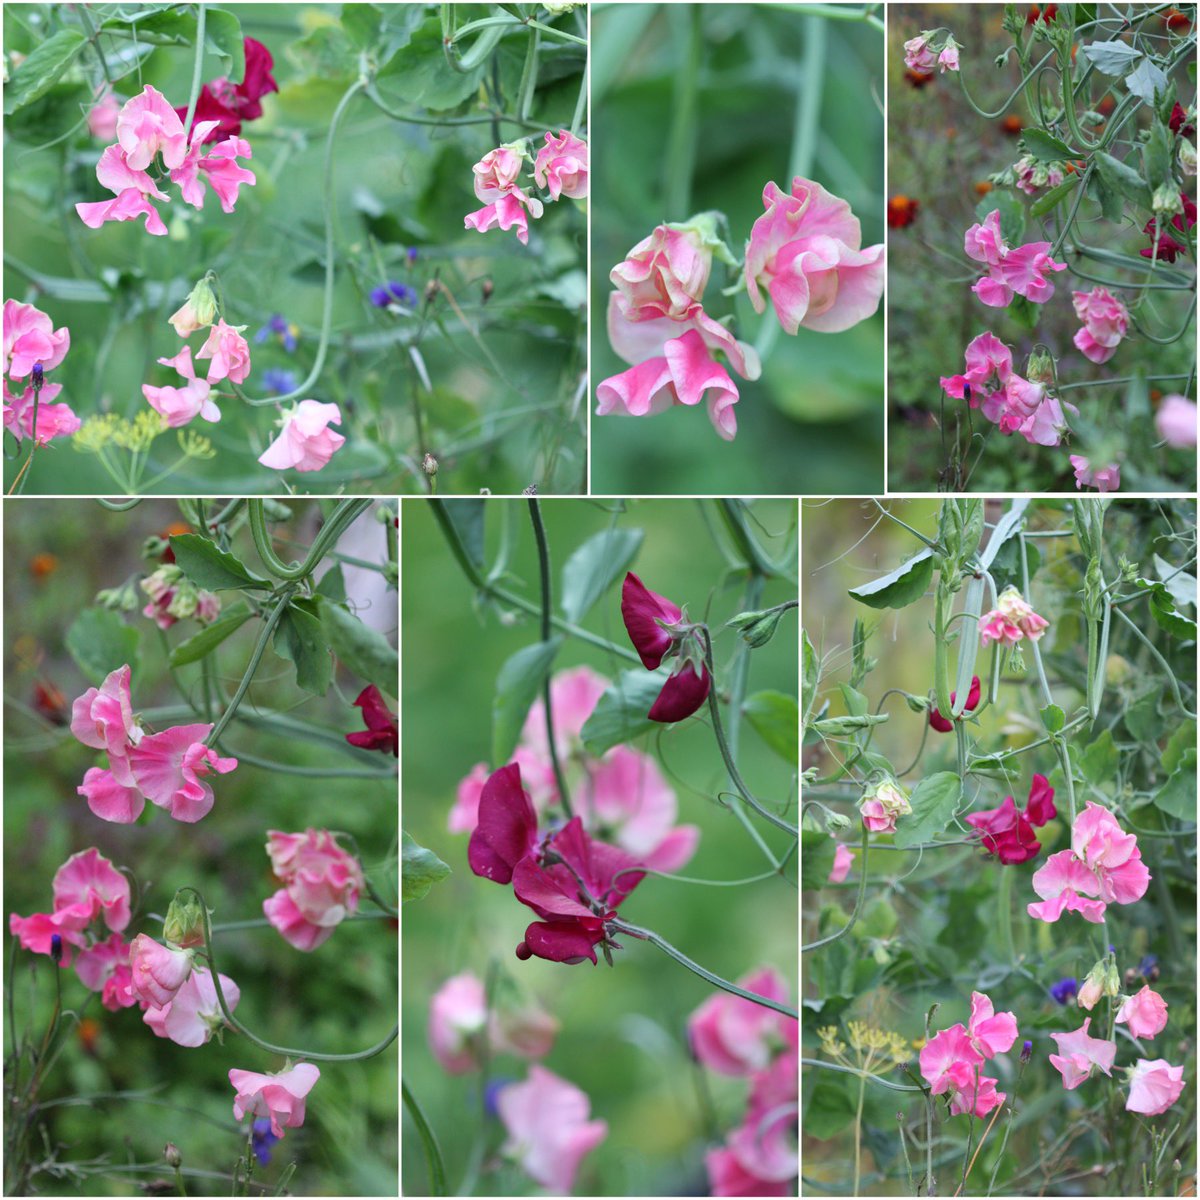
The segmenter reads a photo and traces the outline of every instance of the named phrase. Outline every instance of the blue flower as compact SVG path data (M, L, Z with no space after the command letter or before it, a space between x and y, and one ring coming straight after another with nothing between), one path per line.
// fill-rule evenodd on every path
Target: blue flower
M373 289L370 293L369 297L372 304L381 308L388 308L393 302L415 306L419 299L417 291L403 282L395 281L390 281L386 284Z
M286 351L290 354L296 350L298 328L294 323L290 323L280 314L273 314L266 324L255 333L255 341L260 344L266 342L273 334L278 336Z
M293 392L296 387L296 371L280 368L268 368L262 374L262 384L268 392L274 395L283 395Z
M410 264L413 265L417 262L418 256L418 249L415 247L409 247L406 251L407 258Z
M515 1079L501 1077L492 1080L488 1083L485 1092L485 1109L489 1116L498 1117L497 1100L501 1089L515 1082Z
M1158 963L1159 961L1157 956L1153 954L1147 954L1140 962L1137 969L1139 975L1152 982L1156 981L1159 977L1160 973Z
M1065 1006L1075 999L1078 991L1078 984L1075 977L1067 977L1062 979L1050 988L1050 993L1057 1003Z
M271 1161L271 1146L281 1139L272 1132L270 1118L258 1118L253 1121L252 1134L252 1149L260 1166L265 1166Z

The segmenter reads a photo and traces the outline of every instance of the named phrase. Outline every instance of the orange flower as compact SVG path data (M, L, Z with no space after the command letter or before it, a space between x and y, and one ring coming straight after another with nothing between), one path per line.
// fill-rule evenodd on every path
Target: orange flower
M80 1043L85 1053L93 1056L96 1052L96 1042L101 1030L101 1026L99 1022L91 1018L83 1018L78 1023L76 1032Z
M1001 129L1006 135L1014 137L1020 134L1024 126L1023 120L1017 114L1009 114L1002 119L1001 124Z
M905 79L910 85L916 89L922 88L934 80L935 76L932 72L923 72L910 69L906 69L905 74Z
M55 725L66 725L69 721L70 707L63 693L50 680L39 680L35 682L33 694L33 705L37 712Z
M974 189L977 195L982 196L986 195L993 189L993 185L990 181L984 180L979 180L974 185Z
M1165 28L1175 31L1184 31L1191 27L1192 20L1186 13L1174 8L1170 8L1161 16Z
M904 228L911 224L915 221L920 205L918 201L901 194L889 198L887 209L887 223L890 228Z
M35 579L42 579L52 574L57 570L59 563L57 558L54 554L47 552L42 552L34 555L30 561L30 570Z
M1052 3L1045 6L1044 11L1036 4L1030 6L1027 13L1027 25L1032 25L1037 21L1040 15L1047 22L1054 20L1057 14L1057 5Z

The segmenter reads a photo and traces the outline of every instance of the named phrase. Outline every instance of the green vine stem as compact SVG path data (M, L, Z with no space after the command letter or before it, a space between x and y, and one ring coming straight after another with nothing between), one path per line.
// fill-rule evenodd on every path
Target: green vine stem
M183 125L185 135L190 135L196 108L201 89L202 73L206 32L206 3L202 0L197 7L197 17L193 71L189 95L189 100Z
M894 1083L874 1073L861 1071L851 1067L832 1063L819 1059L801 1058L801 1065L819 1068L861 1077L894 1091L909 1092L926 1094L928 1089L914 1085Z
M353 521L369 509L374 501L367 499L339 500L334 511L318 532L303 562L284 564L274 552L266 526L264 500L250 498L248 505L251 533L260 557L270 574L287 581L299 581L312 575L326 555L329 549Z

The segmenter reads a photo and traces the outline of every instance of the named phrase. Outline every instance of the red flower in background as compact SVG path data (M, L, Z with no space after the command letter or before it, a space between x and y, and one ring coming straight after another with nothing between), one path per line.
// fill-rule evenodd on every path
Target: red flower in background
M910 198L904 195L897 195L889 198L887 212L887 223L890 228L903 228L912 224L916 219L920 205L919 201Z
M981 690L980 680L978 676L973 676L963 712L964 715L975 710L980 700ZM945 733L953 730L953 722L948 718L943 716L935 706L930 712L928 718L930 726L937 731ZM956 691L951 691L951 703L956 702Z
M1057 13L1057 5L1052 3L1046 5L1043 10L1039 5L1032 5L1028 8L1026 21L1027 25L1034 25L1040 16L1044 21L1049 22L1056 19Z
M361 709L363 719L367 727L365 731L358 731L345 735L347 742L354 746L369 750L378 750L384 753L390 752L397 757L399 752L399 733L396 715L388 709L378 688L373 684L363 689L352 704Z
M1034 774L1027 803L1024 812L1017 811L1013 797L1008 796L998 808L968 815L965 821L980 831L983 848L989 853L996 855L1002 864L1011 865L1021 863L1036 857L1041 848L1033 829L1044 825L1056 817L1057 812L1054 802L1054 792L1044 775Z
M244 41L245 68L241 84L232 85L226 77L220 77L203 86L198 98L193 120L193 126L203 121L217 121L221 123L204 138L205 143L241 134L242 122L260 118L263 111L261 101L263 95L280 90L271 73L274 64L272 55L265 45L248 36ZM187 108L175 109L181 120L186 119Z
M1139 252L1142 257L1151 258L1174 263L1178 254L1187 252L1187 247L1175 240L1166 232L1158 232L1157 218L1151 218L1144 228L1143 233L1151 239L1151 245ZM1186 193L1180 193L1182 210L1172 218L1171 226L1183 233L1197 225L1197 205ZM1153 246L1157 240L1157 255Z
M913 88L919 90L934 80L935 76L933 72L926 72L908 68L905 72L904 78Z
M1191 138L1195 133L1195 126L1186 122L1186 111L1178 101L1176 101L1168 122L1171 131L1184 137Z

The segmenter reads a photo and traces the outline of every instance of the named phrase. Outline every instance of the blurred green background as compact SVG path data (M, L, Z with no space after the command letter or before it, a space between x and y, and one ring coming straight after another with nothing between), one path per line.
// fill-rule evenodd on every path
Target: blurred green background
M191 460L151 490L170 493L333 491L352 482L358 491L426 491L410 403L419 388L429 449L440 463L439 490L517 492L534 482L544 491L582 491L586 458L583 409L586 205L572 200L549 205L524 248L513 233L464 231L463 216L481 206L473 193L471 166L499 142L538 132L490 122L446 126L396 122L360 95L351 102L337 139L335 175L337 273L329 354L311 397L341 405L346 444L320 473L280 474L254 461L275 434L276 409L225 399L219 425L196 420L189 428L213 440L214 460ZM208 268L220 273L232 324L245 324L248 340L276 313L299 326L299 347L290 355L277 336L252 348L246 394L263 397L266 369L292 370L296 386L306 378L316 353L322 313L324 274L323 168L327 128L335 106L354 78L373 17L385 38L402 46L376 85L382 100L401 112L434 119L487 112L483 85L499 111L512 113L526 49L525 30L502 39L489 70L456 75L444 61L437 5L353 5L355 22L343 22L339 4L224 5L273 55L279 92L263 97L264 116L243 126L258 183L242 189L234 215L224 215L210 192L203 212L185 205L172 185L172 203L158 205L171 236L150 237L140 222L84 227L73 204L105 197L94 176L102 144L78 126L101 74L97 60L85 53L47 96L5 119L5 296L36 304L72 332L71 351L52 375L80 419L107 411L127 416L148 410L140 385L174 383L175 375L154 360L176 354L182 343L166 320ZM127 98L151 83L174 104L186 105L193 60L191 46L143 46L140 63L128 38L101 37L118 94ZM555 130L569 127L583 76L584 48L546 38L531 119ZM114 484L93 455L79 453L63 438L40 452L25 492L110 493ZM51 30L78 24L65 5L12 5L4 9L5 48L25 53ZM460 312L439 296L424 323L417 309L398 315L371 305L370 290L394 279L422 293L434 276L449 289ZM156 442L147 480L180 456L174 432ZM493 15L492 5L459 5L461 23ZM426 390L409 350L418 345L432 391ZM203 79L225 73L218 57L207 53ZM125 10L120 5L94 5L94 21Z
M534 995L563 1025L545 1066L587 1092L594 1118L608 1121L609 1136L585 1161L574 1190L581 1195L705 1194L703 1150L742 1119L746 1082L695 1071L686 1049L686 1018L713 990L653 947L627 939L610 968L516 960L514 951L531 916L510 891L473 876L466 861L467 835L446 832L458 781L490 754L492 688L504 659L539 638L538 619L473 602L472 589L451 557L425 501L403 503L403 827L450 865L454 874L404 911L402 1029L404 1074L440 1141L454 1191L481 1136L491 1164L505 1133L494 1118L481 1129L477 1077L443 1074L425 1040L430 998L448 976L471 970L482 980L493 963L504 981ZM632 568L651 587L707 619L714 630L718 684L725 689L738 640L720 624L741 609L745 572L732 570L712 505L675 500L598 503L573 499L542 504L555 577L570 553L586 538L610 527L645 529L646 538ZM706 887L648 877L621 909L623 916L658 933L709 969L732 980L768 963L796 984L797 895L792 874L740 887ZM770 867L738 822L712 799L727 781L706 720L697 717L642 739L678 792L678 823L695 823L703 829L698 851L681 873L703 880L736 880L759 874ZM510 587L536 603L539 577L527 508L521 501L485 501L488 563L507 545ZM772 642L750 655L748 693L769 687L796 695L797 631L794 613L786 613ZM778 802L795 794L794 772L743 722L738 763L755 794ZM795 567L796 504L789 501L759 501L751 509L751 527L773 556ZM618 583L609 588L582 623L587 629L626 646ZM557 670L585 664L611 679L631 664L569 638L558 653ZM405 1194L429 1194L420 1140L406 1119L402 1176ZM502 1166L478 1183L479 1195L530 1194L533 1185L513 1166ZM493 1079L525 1078L525 1062L504 1056L495 1062ZM796 596L793 581L767 583L764 606ZM759 821L758 828L778 856L788 847L787 834Z
M991 113L1000 110L1022 78L1014 55L998 70L992 60L1013 43L1001 27L1005 5L889 4L888 96L891 136L888 159L890 197L914 199L919 205L913 224L889 230L888 488L897 491L931 491L937 487L958 414L966 437L966 404L942 396L938 378L962 373L966 345L987 329L1013 349L1014 369L1024 376L1027 355L1041 342L1057 357L1060 382L1195 372L1195 327L1172 345L1154 345L1131 329L1112 360L1102 366L1087 361L1071 342L1079 326L1071 301L1071 290L1090 291L1095 284L1065 271L1054 275L1056 296L1037 309L1038 327L1031 332L1006 310L985 307L969 290L983 269L964 255L963 236L1004 191L1022 201L1027 212L1034 199L1014 189L990 189L989 176L1017 162L1019 133L1039 123L1021 95L1002 117L985 121L966 104L957 76L938 74L918 88L906 80L903 43L925 30L948 26L961 44L962 76L975 103ZM1123 489L1150 492L1185 492L1195 485L1195 451L1151 448L1159 439L1151 414L1163 394L1190 391L1183 380L1121 383L1069 390L1062 395L1080 408L1070 449L1041 447L1001 435L976 411L974 431L992 431L986 451L969 482L970 491L1075 491L1069 454L1098 455L1106 462L1120 452ZM1085 243L1136 256L1150 241L1141 231L1146 218L1115 224L1101 220L1098 203L1086 199L1079 210L1080 237ZM1188 291L1151 292L1148 325L1157 336L1170 336L1186 320ZM1065 251L1056 257L1101 278L1123 281L1146 278L1143 273L1082 260ZM1027 217L1023 242L1056 239L1055 219ZM1115 79L1093 73L1089 102L1104 113L1104 90ZM1174 78L1183 106L1194 105L1194 68L1190 80L1181 69ZM1145 24L1155 50L1168 44L1161 18ZM1129 135L1150 123L1144 110L1125 130ZM1173 266L1187 274L1194 269L1182 258ZM1041 40L1032 49L1038 59L1048 51ZM1130 304L1136 292L1131 288L1120 294ZM1096 34L1086 30L1077 40L1090 42ZM1037 6L1024 5L1017 10L1032 14ZM945 445L938 422L947 424Z
M309 826L348 830L362 847L365 869L386 897L395 893L396 784L390 778L301 778L242 763L232 774L212 778L217 801L209 815L195 825L179 824L151 804L133 826L106 823L93 816L75 789L97 755L75 741L61 723L88 683L64 647L65 632L98 592L146 569L141 543L182 520L176 504L152 500L127 513L111 513L88 501L23 500L7 506L4 534L5 595L4 912L50 912L52 875L70 854L91 846L134 873L143 908L125 932L161 936L161 925L144 914L163 913L180 885L200 888L219 923L262 917L261 903L278 888L265 849L267 830L300 831ZM167 1140L181 1148L184 1169L219 1174L187 1180L192 1194L227 1194L230 1172L246 1144L233 1119L229 1068L276 1072L285 1064L234 1034L191 1050L154 1036L136 1008L109 1013L69 970L62 975L64 1003L87 1023L63 1026L65 1046L40 1091L50 1142L47 1171L35 1181L42 1193L127 1196L169 1177L160 1155ZM218 964L242 989L235 1015L267 1042L334 1053L362 1049L382 1039L396 1020L396 921L364 918L343 923L326 943L308 955L293 949L270 926L215 934ZM289 1161L298 1164L288 1188L300 1195L394 1195L397 1169L396 1044L372 1060L318 1064L322 1075L308 1098L306 1122L275 1146L272 1163L254 1174L273 1189ZM291 666L268 651L240 712L281 711L328 729L328 741L269 734L236 719L222 743L235 757L240 751L305 768L386 769L388 759L346 746L342 735L363 726L351 702L362 683L339 671L326 698L297 691ZM139 632L139 657L133 672L133 706L158 728L190 719L165 663L164 647L197 630L193 621L182 621L163 638L151 621L134 611L124 619ZM40 1041L55 996L50 959L17 950L9 977L18 1031ZM249 622L220 647L217 677L228 695L236 686L254 643L256 622ZM293 536L307 546L317 528L317 504L296 502ZM199 664L176 671L188 696L200 700ZM84 1096L133 1090L144 1097L80 1102ZM248 564L257 562L245 531L233 543ZM39 686L59 693L67 708L39 701ZM176 714L156 720L149 713L168 707Z
M859 22L802 16L802 5L671 5L597 5L593 13L592 102L596 115L593 145L592 300L592 385L627 368L610 348L606 328L610 269L660 223L686 221L693 213L719 209L730 223L722 232L735 257L741 258L754 220L763 214L762 189L770 179L788 191L802 123L813 122L810 177L849 203L861 222L864 246L883 242L882 33ZM779 323L771 306L759 319L743 293L734 303L721 299L720 290L736 281L732 271L716 262L703 303L714 318L736 313L735 331L745 343L775 337L760 380L753 384L734 377L740 393L737 439L729 445L718 438L705 413L677 406L652 418L591 417L592 491L616 494L830 494L883 491L882 455L884 350L882 313L836 336L801 329L796 337L763 333ZM695 148L690 188L672 180L672 144L691 137ZM696 92L694 125L677 126L691 82ZM689 42L698 36L699 62L689 62ZM817 54L815 78L804 59L809 47ZM684 211L668 210L671 196L682 193Z

